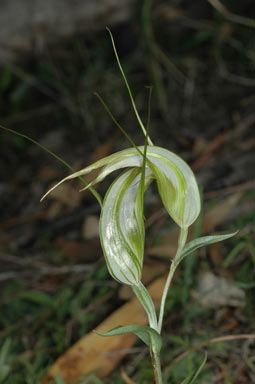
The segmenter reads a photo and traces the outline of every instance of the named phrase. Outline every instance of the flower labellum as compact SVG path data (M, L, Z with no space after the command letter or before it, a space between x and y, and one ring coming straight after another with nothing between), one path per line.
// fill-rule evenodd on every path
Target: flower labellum
M100 238L108 269L113 278L120 282L130 285L137 285L141 279L143 262L144 248L144 238L145 234L143 216L143 211L140 206L139 201L139 189L141 177L141 173L139 168L132 168L122 173L113 183L109 189L104 200L100 221ZM147 170L145 176L145 189L151 181L151 171Z

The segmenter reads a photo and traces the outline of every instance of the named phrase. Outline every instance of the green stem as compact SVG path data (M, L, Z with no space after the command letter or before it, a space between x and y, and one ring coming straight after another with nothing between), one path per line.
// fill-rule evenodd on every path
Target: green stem
M115 118L114 116L107 105L102 98L96 91L94 94L97 97L101 103L112 120L115 124L121 131L130 143L138 152L142 157L143 155L143 154L139 148L137 146L132 139L127 133L125 130L118 122Z
M171 264L169 272L164 289L161 301L159 317L157 330L160 334L161 332L163 319L165 306L166 299L175 271L181 260L180 258L182 250L186 242L188 231L187 229L181 229L178 242L178 246L176 254Z
M132 286L133 290L137 297L140 302L146 311L150 327L157 331L157 318L154 304L150 295L145 286L141 282L136 286ZM163 384L162 377L159 348L152 338L151 339L150 346L151 356L154 372L155 380L156 384Z
M134 292L147 314L149 323L149 326L154 329L157 330L157 320L155 308L154 304L150 295L146 288L142 283L141 281L137 286L132 286Z
M143 124L139 114L137 110L135 102L132 94L131 89L128 82L122 67L119 59L112 34L109 28L107 27L106 27L111 39L113 48L118 65L123 78L128 91L132 106L134 110L136 117L141 128L145 136L146 136L146 130ZM148 141L149 145L153 145L153 144L150 138L148 136Z
M162 372L161 370L160 355L156 348L155 349L153 345L151 347L151 355L154 372L155 380L156 384L163 384Z
M158 325L158 332L161 333L163 319L165 304L166 299L170 285L176 269L178 265L173 261L171 264L171 266L169 272L164 289L161 301L159 318Z

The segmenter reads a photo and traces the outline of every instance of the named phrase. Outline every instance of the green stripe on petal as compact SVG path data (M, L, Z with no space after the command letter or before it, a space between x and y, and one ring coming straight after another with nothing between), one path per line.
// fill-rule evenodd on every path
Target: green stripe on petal
M141 278L143 261L144 241L144 229L143 218L137 216L142 216L142 210L136 210L136 204L141 174L140 169L129 169L121 174L114 182L109 189L107 193L104 201L100 219L100 238L105 257L110 274L117 280L123 283L131 285L137 285ZM151 171L148 169L145 176L146 187L151 179Z
M182 228L187 228L195 221L199 214L201 207L199 191L195 177L189 166L177 155L165 149L158 147L149 147L148 149L147 156L149 165L157 181L158 189L163 203L169 214L178 225Z
M146 169L150 168L157 183L159 192L163 203L170 216L182 228L187 228L195 221L199 214L201 209L200 196L196 180L192 171L185 161L172 152L163 148L155 146L148 146L146 156ZM97 177L85 188L87 188L101 181L112 172L124 168L138 167L141 168L143 164L143 160L144 146L136 148L129 148L106 157L85 168L80 171L76 172L62 180L46 193L44 197L64 181L87 174L95 169L102 168Z
M159 192L163 203L170 216L182 228L187 228L195 221L199 214L201 207L199 190L197 184L196 179L192 171L185 161L171 151L155 146L147 146L147 165L151 170L157 182ZM103 179L109 174L115 170L125 167L142 167L143 157L134 147L117 153L111 157L106 158L107 163L101 171L98 176L91 185ZM142 154L145 147L138 147Z
M89 184L81 190L87 189L93 185L104 180L108 175L116 170L127 167L138 166L140 156L142 157L143 154L138 152L137 149L131 148L113 154L105 157L88 166L84 168L79 171L75 172L61 180L55 185L42 197L41 201L56 188L64 182L78 177L83 176L97 169L102 168L97 177Z

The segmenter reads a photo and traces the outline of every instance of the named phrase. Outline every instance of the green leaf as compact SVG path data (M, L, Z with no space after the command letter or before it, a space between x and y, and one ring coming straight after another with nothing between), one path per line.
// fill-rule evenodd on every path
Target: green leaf
M161 348L162 344L162 339L159 333L155 330L147 326L137 325L130 325L126 326L120 326L116 327L109 331L105 333L97 332L96 333L102 336L107 336L105 337L112 336L121 335L133 333L134 334L142 340L146 345L150 346L153 344L155 345L157 352L159 352Z
M228 268L231 263L235 257L239 254L242 249L247 246L247 242L243 241L244 242L239 242L231 251L226 257L226 258L222 264L223 269L224 268Z
M255 282L246 283L242 282L235 282L235 285L244 290L247 290L255 288Z
M195 239L185 245L182 252L180 256L180 260L184 259L187 255L193 252L202 247L218 242L228 239L232 237L238 233L238 231L235 232L230 234L222 235L206 236Z
M199 374L203 368L206 362L207 358L207 354L206 353L202 362L199 367L192 372L190 376L184 379L181 384L193 384L197 378Z
M137 196L139 188L141 175L140 169L135 168L124 172L116 179L109 189L104 200L100 220L100 239L108 269L113 278L122 283L132 285L136 285L140 282L142 272L144 249L144 239L145 233L142 209L137 204ZM145 189L151 181L151 175L149 170L147 169L145 177Z
M15 86L15 89L11 92L9 97L11 102L15 104L20 103L27 95L29 88L29 84L26 82L22 80Z
M21 294L21 297L29 300L35 302L33 303L42 304L51 305L53 302L52 298L48 295L42 292L38 291L26 291Z
M2 364L0 366L0 382L3 382L6 377L7 379L7 377L9 374L11 370L11 366Z
M10 85L12 80L12 74L11 70L7 67L3 69L2 68L0 79L0 92L1 94L5 92Z
M10 350L11 348L11 339L6 339L2 346L1 345L0 354L0 382L2 383L6 377L7 377L11 370L12 366L13 357Z

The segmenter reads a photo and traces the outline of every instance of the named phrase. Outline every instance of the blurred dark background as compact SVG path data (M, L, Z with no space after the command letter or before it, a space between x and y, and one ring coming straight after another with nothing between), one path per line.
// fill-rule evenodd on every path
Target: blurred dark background
M137 144L143 144L144 138L137 122L122 78L118 68L106 26L112 31L121 62L132 89L137 106L143 120L147 119L148 86L153 85L150 136L155 144L176 152L191 165L198 178L204 201L204 213L213 206L219 216L211 230L239 230L239 235L222 248L213 248L203 255L202 263L197 257L180 272L174 297L169 303L169 317L173 307L180 313L167 322L165 333L186 334L192 345L193 337L206 319L209 324L201 338L230 332L243 333L254 332L254 281L255 271L254 228L255 193L254 185L255 113L255 9L253 0L234 1L200 0L193 2L186 0L161 1L107 0L66 1L56 0L2 0L0 4L0 124L30 137L60 156L76 169L129 145L107 114L93 92L100 94L116 118ZM79 194L80 183L76 182L65 185L40 205L40 198L53 183L70 173L68 169L49 154L26 139L0 129L0 259L1 263L0 280L1 293L0 302L0 382L11 384L38 383L54 360L83 335L91 330L125 300L119 293L119 285L110 279L104 263L97 233L99 206L89 193ZM229 360L227 346L210 357L209 366L201 382L224 383L227 377L231 383L251 383L255 376L254 343L247 344L245 358L242 347L237 343ZM194 308L194 298L189 290L198 287L200 274L209 269L238 285L247 293L243 306L216 308L206 311L202 306ZM156 193L153 188L148 194L146 213L150 223L146 247L147 259L159 273L167 263L164 251L161 255L158 246L167 243L167 236L173 229L161 207ZM140 358L136 364L130 355L123 361L135 382L151 383L153 375L144 358L144 348L137 344ZM181 352L181 344L169 338L165 348L172 351L163 361L166 367L173 357L175 346ZM105 382L125 383L117 369ZM169 379L174 383L179 381L184 368L177 368ZM109 179L97 188L103 195L109 184ZM237 356L250 361L240 367ZM225 373L219 361L220 357L225 364ZM187 288L184 297L181 289L183 285ZM221 207L227 208L221 218ZM230 375L238 371L238 378Z

